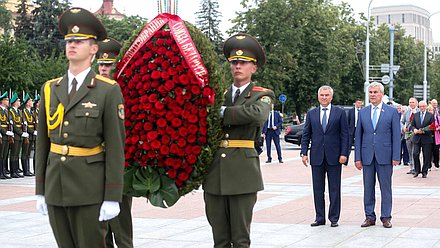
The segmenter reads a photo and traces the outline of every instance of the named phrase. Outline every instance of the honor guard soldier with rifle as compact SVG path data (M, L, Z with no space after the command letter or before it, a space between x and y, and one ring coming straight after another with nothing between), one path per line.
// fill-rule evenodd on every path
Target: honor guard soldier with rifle
M118 248L129 248L133 247L133 233L131 209L132 205L132 196L123 195L122 201L120 204L120 212L118 216L109 221L109 229L106 238L106 247L114 247L113 237ZM99 74L107 78L112 78L112 71L117 57L122 46L119 42L111 38L108 38L103 41L98 42L99 49L98 52L98 59L97 59Z
M114 81L95 74L91 69L92 61L98 50L98 42L107 38L107 32L98 19L90 12L81 8L72 8L67 10L59 17L59 31L64 35L66 43L66 57L69 62L66 75L49 81L42 85L40 109L37 131L36 180L37 209L40 213L49 215L49 221L59 247L105 247L105 238L108 228L108 221L119 214L119 204L122 200L125 138L123 97L119 85Z
M23 176L35 176L30 170L30 153L35 142L37 132L35 129L35 120L32 109L33 105L33 99L27 93L22 104L22 117L23 123L22 128L23 132L29 133L29 137L27 139L23 139L22 145L21 158L21 162L23 169Z
M255 142L260 136L264 123L268 117L274 97L273 91L255 85L251 80L252 75L265 64L265 53L256 39L247 34L239 33L229 38L224 45L223 52L230 64L230 68L233 78L233 83L226 92L224 103L220 111L224 135L219 148L216 153L205 180L203 184L206 215L212 229L214 240L214 247L250 247L250 228L254 206L257 200L257 191L264 190L259 157L255 147Z
M19 108L21 101L17 94L18 93L13 93L12 98L11 96L10 103L11 107L9 109L10 118L10 122L12 126L12 130L14 134L14 143L10 147L10 160L11 178L19 178L24 176L19 173L19 156L22 144L22 142L29 138L29 134L23 131L23 122L21 110ZM23 172L25 169L25 165L22 164Z
M9 141L9 137L13 139L13 133L8 129L10 124L9 113L8 109L9 105L9 100L8 93L6 90L0 97L0 132L1 136L0 151L0 179L11 179L11 177L7 175L11 172L7 170L8 166Z

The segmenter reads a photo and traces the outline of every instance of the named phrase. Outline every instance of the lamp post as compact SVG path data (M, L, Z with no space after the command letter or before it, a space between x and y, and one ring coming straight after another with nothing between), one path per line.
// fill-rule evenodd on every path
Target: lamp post
M369 95L368 91L369 81L369 51L370 35L369 31L370 21L370 10L371 4L373 0L370 0L368 7L367 15L366 30L366 39L365 44L366 48L365 63L365 80L364 84L365 100L364 102L366 107L369 103Z
M427 77L427 42L425 38L424 47L424 71L423 88L423 100L426 101L427 101L427 88L428 84ZM428 16L428 21L430 21L430 18L434 15L440 13L440 11L438 11L433 13ZM429 24L430 26L430 23Z

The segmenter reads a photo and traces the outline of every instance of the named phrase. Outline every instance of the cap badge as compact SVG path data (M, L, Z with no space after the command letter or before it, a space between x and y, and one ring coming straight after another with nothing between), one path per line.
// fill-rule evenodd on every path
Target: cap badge
M108 54L107 53L103 53L102 57L103 59L107 59L108 58Z
M79 12L82 10L78 8L74 8L69 11L75 14L79 13Z
M236 36L236 39L241 40L246 38L246 36Z
M236 53L236 55L240 56L243 55L243 51L241 50L237 50Z
M79 27L75 25L75 26L72 27L71 31L74 33L78 33L80 29Z

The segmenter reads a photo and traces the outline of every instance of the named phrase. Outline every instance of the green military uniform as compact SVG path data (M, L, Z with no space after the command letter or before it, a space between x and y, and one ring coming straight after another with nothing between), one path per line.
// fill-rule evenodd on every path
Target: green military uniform
M254 143L260 136L263 125L269 114L274 93L270 90L258 87L251 82L238 97L233 101L232 87L228 89L225 95L223 118L223 125L224 139L215 155L213 162L209 169L208 174L203 184L206 214L214 235L214 247L250 247L250 226L252 218L252 213L257 197L256 192L263 189L263 183L258 154L254 147ZM252 61L261 67L264 63L264 53L257 41L247 34L239 34L228 39L224 46L224 52L229 61L238 60Z
M122 201L120 204L120 212L118 216L109 221L109 227L108 232L106 236L106 247L114 247L113 237L118 248L129 248L133 247L133 236L132 217L131 213L132 201L132 196L123 195ZM97 63L101 65L105 64L111 66L116 62L116 59L122 46L119 42L111 38L108 38L104 40L97 43L99 47Z
M68 93L69 82L68 73L60 78L48 81L42 87L37 130L36 181L36 195L44 195L51 226L56 240L59 247L100 247L104 246L108 223L97 221L104 202L120 202L122 198L123 185L124 151L125 138L123 97L119 86L115 81L96 75L93 71L89 71L81 85L73 96L72 92ZM76 40L89 39L102 40L106 38L106 32L101 23L89 11L79 8L72 8L63 13L60 19L60 30L67 40Z
M9 120L9 116L8 109L2 106L0 108L0 132L2 136L1 138L0 151L0 179L11 179L11 177L7 175L6 170L7 172L9 146L8 139L9 136L7 134L10 123ZM6 92L0 96L0 101L6 100L9 101L8 92Z
M32 109L33 115L35 122L34 126L34 130L37 130L38 122L38 120L39 108L37 107L41 96L37 95L34 100L34 107ZM33 161L33 170L35 174L35 165L36 161L35 156L37 151L36 150L36 135L35 138L34 144Z
M23 139L21 153L21 162L23 169L23 176L34 176L34 174L30 172L30 153L35 142L36 136L34 135L35 127L35 120L33 111L31 108L27 108L26 105L29 101L32 101L32 98L27 93L22 103L22 114L23 126L22 130L26 131L29 136L27 139Z
M10 103L11 107L9 109L10 121L14 135L14 143L10 145L10 162L11 178L19 178L24 176L19 173L19 158L21 147L24 137L22 137L24 133L22 128L23 123L22 114L20 109L12 106L15 102L20 100L15 92L11 98Z

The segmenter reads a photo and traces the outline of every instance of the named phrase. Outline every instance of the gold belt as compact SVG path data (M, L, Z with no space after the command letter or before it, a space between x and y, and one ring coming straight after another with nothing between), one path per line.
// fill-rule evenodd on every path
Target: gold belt
M21 127L23 126L21 125L16 125L16 127L20 128Z
M221 141L219 146L223 148L254 148L254 141L252 140L223 140Z
M28 125L28 127L34 127L34 125Z
M104 150L102 146L101 145L91 148L76 147L64 145L54 144L56 143L51 143L50 151L61 155L74 156L91 156L96 155L100 153Z
M8 127L8 125L6 124L1 124L1 127Z

